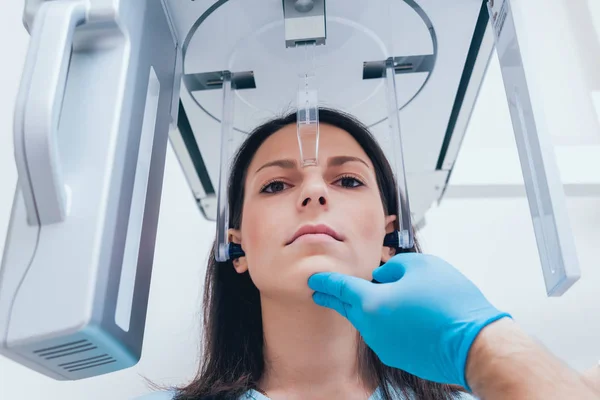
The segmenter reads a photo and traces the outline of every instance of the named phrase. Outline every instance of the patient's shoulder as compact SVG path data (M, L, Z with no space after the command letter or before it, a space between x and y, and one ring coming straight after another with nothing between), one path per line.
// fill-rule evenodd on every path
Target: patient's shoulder
M131 400L171 400L175 399L176 391L161 391L159 392L155 392L140 396L133 399ZM212 397L207 397L202 399L206 400L213 400L216 398ZM246 397L242 398L246 400ZM255 398L250 398L253 399ZM255 399L258 400L260 399Z
M418 400L417 396L414 392L410 391L407 393L397 390L390 386L389 385L390 392L392 399L397 400ZM455 400L479 400L469 393L462 392L454 395L453 398ZM369 400L383 400L384 398L383 391L379 387Z
M131 400L171 400L175 397L175 392L169 391L163 391L159 392L155 392L138 397L137 397Z

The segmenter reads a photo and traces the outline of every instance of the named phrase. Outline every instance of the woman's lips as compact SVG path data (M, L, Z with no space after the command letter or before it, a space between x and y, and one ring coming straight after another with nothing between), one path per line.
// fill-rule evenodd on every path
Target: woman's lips
M294 242L299 239L305 240L318 241L330 241L328 240L342 241L344 240L343 236L327 225L323 224L312 225L308 224L300 227L286 244L288 245Z

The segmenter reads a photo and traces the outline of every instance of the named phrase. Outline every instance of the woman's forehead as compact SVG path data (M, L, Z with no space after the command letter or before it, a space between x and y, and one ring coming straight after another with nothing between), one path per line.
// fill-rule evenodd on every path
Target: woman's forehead
M374 168L368 156L359 144L349 133L342 129L332 125L326 124L320 124L319 131L319 161L322 162L331 157L340 156L351 156L361 158L370 168ZM255 154L250 165L250 171L257 169L253 167L278 159L285 159L300 160L300 154L296 124L291 124L284 127L269 137L259 148Z

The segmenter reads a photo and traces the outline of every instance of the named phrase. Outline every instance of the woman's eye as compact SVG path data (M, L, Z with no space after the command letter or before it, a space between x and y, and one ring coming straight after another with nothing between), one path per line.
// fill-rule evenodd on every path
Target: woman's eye
M269 183L262 188L260 192L263 193L276 193L285 190L289 185L281 181L275 181Z
M347 176L349 177L343 177L336 182L340 183L342 187L351 188L362 186L363 186L363 183L357 179L353 177Z

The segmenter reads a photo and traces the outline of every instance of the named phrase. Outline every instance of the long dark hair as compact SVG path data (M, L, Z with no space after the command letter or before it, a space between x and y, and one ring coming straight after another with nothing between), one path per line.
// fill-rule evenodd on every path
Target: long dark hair
M213 251L210 255L207 267L204 294L203 345L202 358L197 376L190 384L177 389L176 400L225 399L235 399L250 389L256 389L264 371L263 332L259 292L248 273L237 274L231 261L223 263L217 262ZM385 400L393 399L390 388L421 399L451 399L460 389L423 380L405 372L384 365L361 338L357 354L361 376L368 382L379 386ZM365 126L351 116L335 110L319 109L319 121L347 131L359 144L370 158L374 166L382 202L387 215L399 215L399 202L394 175L381 148ZM230 228L240 229L244 194L244 185L247 169L256 152L265 140L285 126L296 123L296 112L272 120L256 128L244 142L234 158L228 189L230 208ZM398 252L420 252L417 241L410 250L395 249Z

